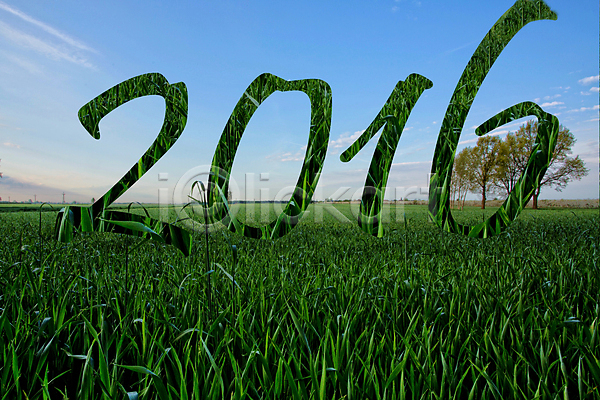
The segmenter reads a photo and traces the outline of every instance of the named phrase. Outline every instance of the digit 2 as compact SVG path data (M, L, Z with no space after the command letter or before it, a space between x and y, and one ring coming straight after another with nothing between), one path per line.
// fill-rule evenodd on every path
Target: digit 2
M98 231L103 232L108 231L133 235L142 235L142 233L111 224L102 220L137 221L155 228L167 244L171 244L178 248L185 254L189 255L190 238L188 232L178 227L151 218L123 212L108 210L107 208L136 182L168 151L181 135L187 122L188 100L187 88L183 82L169 84L166 78L158 73L148 73L131 78L109 89L86 104L78 112L79 119L86 130L96 139L100 139L99 123L102 118L121 105L136 98L151 95L159 95L165 99L166 109L164 121L160 131L153 143L134 166L114 185L102 196L90 206L86 207L69 206L61 210L58 215L55 228L58 239L62 241L70 241L74 228L84 232Z

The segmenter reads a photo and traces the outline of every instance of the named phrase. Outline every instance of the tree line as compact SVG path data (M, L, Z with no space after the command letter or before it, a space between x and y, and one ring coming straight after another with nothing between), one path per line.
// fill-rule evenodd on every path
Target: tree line
M481 208L485 210L485 204L487 197L495 195L502 197L507 197L527 167L527 162L532 151L537 133L538 122L533 119L524 124L514 133L509 132L503 141L497 136L484 136L479 138L475 147L468 147L464 149L455 157L452 174L451 197L462 209L468 192L481 194ZM539 186L535 188L533 195L533 209L537 209L539 193L543 187L553 187L558 191L562 191L572 180L579 180L588 174L589 170L585 168L584 162L579 156L571 157L571 149L576 140L573 134L565 127L560 125L556 147L548 168Z

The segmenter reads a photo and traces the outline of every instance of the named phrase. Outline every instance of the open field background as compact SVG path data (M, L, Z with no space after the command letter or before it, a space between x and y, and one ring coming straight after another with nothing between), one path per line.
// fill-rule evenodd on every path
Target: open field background
M135 238L110 234L84 234L68 244L54 242L52 231L56 212L0 212L0 399L92 398L113 399L299 398L344 399L468 399L600 398L600 281L599 250L600 217L597 209L526 209L503 235L487 239L474 239L444 233L428 221L425 205L386 205L389 224L384 238L374 238L360 232L348 204L334 205L347 222L312 204L307 215L289 235L274 241L245 239L222 229L212 229L206 245L203 233L195 233L192 256L186 258L173 248ZM495 210L470 207L454 213L459 222L478 222ZM252 213L239 206L240 219L262 216L259 204ZM148 213L160 217L161 209L149 206ZM176 217L172 210L162 210L173 221ZM273 218L273 208L263 212Z

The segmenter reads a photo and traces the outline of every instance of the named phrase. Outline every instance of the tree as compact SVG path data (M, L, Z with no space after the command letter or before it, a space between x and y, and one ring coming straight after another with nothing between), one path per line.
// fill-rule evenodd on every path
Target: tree
M455 159L453 167L453 172L451 189L453 194L457 194L460 199L461 194L464 202L467 191L481 193L481 208L485 210L485 203L488 194L493 193L497 191L497 175L498 163L501 141L497 136L483 136L478 139L476 146L472 148L468 147L462 150Z
M471 191L478 190L481 194L481 209L485 209L485 204L487 195L495 192L497 188L497 172L498 158L500 149L501 139L496 136L483 136L478 139L477 144L470 152L469 162L467 166L469 173Z
M471 152L472 149L469 147L462 150L455 158L453 166L451 182L451 199L456 199L456 202L460 205L461 211L464 207L464 202L465 202L467 193L471 190L471 177L469 176L470 170L469 171Z
M538 121L530 120L525 124L513 135L509 133L500 148L500 154L498 160L496 187L504 189L508 195L519 177L523 174L526 169L528 160L534 144L538 128ZM568 157L572 152L571 148L577 140L567 127L560 125L555 149L547 170L542 180L533 193L533 209L537 209L539 195L542 188L546 186L553 187L558 191L562 191L570 181L579 180L588 174L589 170L585 168L583 160L578 157Z
M507 197L513 189L523 171L525 171L530 151L528 145L527 139L523 136L518 136L509 132L506 137L501 143L498 156L498 164L496 172L497 178L495 184L499 192L506 192Z

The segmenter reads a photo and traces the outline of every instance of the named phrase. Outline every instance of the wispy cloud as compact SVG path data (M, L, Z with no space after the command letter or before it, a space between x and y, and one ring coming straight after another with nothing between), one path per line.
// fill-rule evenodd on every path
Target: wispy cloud
M41 184L29 179L28 177L4 175L2 178L3 193L2 194L2 200L8 201L10 196L13 201L25 201L31 197L32 201L35 197L32 195L36 193L38 201L60 201L62 198L62 193L64 193L68 196L67 199L82 201L83 200L81 195L72 191Z
M561 94L556 94L552 96L546 96L545 95L544 100L550 100L556 98L561 97Z
M503 129L505 130L500 130L496 131L496 130L486 134L485 136L498 136L503 135L509 133L509 130ZM457 145L462 145L466 144L475 143L479 140L480 137L474 137L476 138L460 141ZM475 135L476 134L472 134L468 136Z
M305 152L307 148L307 145L303 145L296 153L288 152L266 156L265 158L280 162L297 161L302 161L305 156Z
M301 161L304 159L304 155L305 154L300 151L299 151L294 154L291 153L293 152L287 152L282 154L270 156L268 156L265 158L275 159L273 160L282 162L295 161Z
M0 0L0 9L18 17L43 31L47 34L45 38L23 32L0 20L0 37L3 37L18 47L34 51L47 57L54 60L64 60L82 66L90 68L94 67L90 61L82 53L89 52L97 53L97 51L81 42L62 32L36 19L5 3ZM33 73L39 72L39 69L33 64L13 55L8 57L11 61Z
M471 42L467 43L455 48L448 50L443 53L443 55L448 55L457 51L461 50L470 46L476 42Z
M351 132L346 132L340 135L340 137L336 140L330 140L329 145L329 147L338 148L344 147L344 148L349 146L350 145L359 137L360 137L365 130L361 130L363 131L357 131L352 134L349 133Z
M561 102L556 101L552 102L548 102L541 104L541 107L552 107L565 104L563 103L565 102Z
M584 152L579 152L578 155L587 163L598 163L599 159L599 149L597 140L590 140L582 145Z
M585 77L585 78L579 80L578 82L583 85L587 85L592 84L600 80L600 75L596 75L596 76Z
M2 146L7 147L16 148L20 148L20 145L8 142L4 142L3 144L2 142Z
M393 163L392 166L405 166L416 165L427 164L431 165L431 161L419 161L415 162L407 162L397 163Z
M461 141L457 144L460 146L461 145L473 143L477 142L478 139L476 138L474 139L472 139Z
M592 110L599 110L600 108L600 106L599 105L595 105L592 107L582 107L578 109L574 109L567 111L570 112L580 112Z
M8 12L20 18L25 21L30 23L40 28L46 32L68 44L73 47L83 50L92 52L96 52L95 50L77 40L62 32L40 21L1 1L0 2L0 9Z
M593 87L588 90L591 92L596 92L596 93L600 92L600 88L598 87Z
M38 75L42 73L42 69L35 64L29 61L8 52L0 51L0 54L14 64L34 75Z
M64 60L83 66L93 69L93 65L85 58L71 52L69 52L54 45L46 42L34 36L24 33L13 28L3 22L0 22L0 36L3 36L15 44L21 47L27 48L54 60Z

